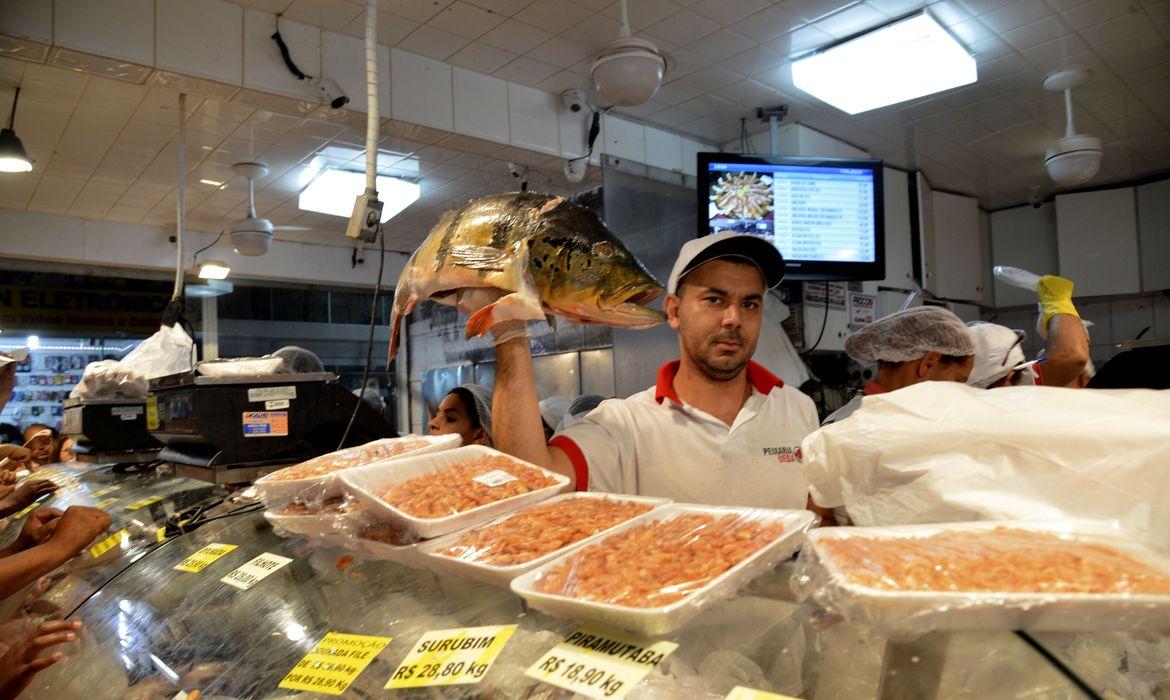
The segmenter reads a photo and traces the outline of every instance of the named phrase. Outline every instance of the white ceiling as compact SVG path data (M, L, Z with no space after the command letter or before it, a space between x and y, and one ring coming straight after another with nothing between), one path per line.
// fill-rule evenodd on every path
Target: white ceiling
M1040 159L1048 143L1064 134L1062 99L1041 89L1044 75L1072 63L1092 69L1093 79L1075 94L1078 130L1100 136L1108 145L1101 173L1093 184L1120 181L1167 170L1170 154L1170 0L629 0L630 22L636 34L654 40L676 60L667 82L651 102L623 112L680 132L723 143L738 138L740 117L753 115L756 105L789 104L791 118L862 148L898 167L923 169L936 186L978 196L985 207L996 208L1025 201L1032 186L1050 187ZM618 34L619 4L613 0L380 0L379 40L417 53L551 91L587 86L590 53ZM793 88L788 65L792 57L927 6L978 57L979 83L940 95L850 117ZM345 0L233 0L317 26L360 36L362 3ZM765 128L752 118L749 131Z
M175 223L178 162L177 93L169 89L134 84L46 65L0 58L0 84L22 85L15 129L37 163L31 173L0 173L0 207L160 226ZM353 245L344 235L345 218L300 211L296 204L305 163L328 145L364 151L364 115L356 115L360 126L349 123L348 115L324 112L295 117L240 102L188 96L186 209L188 227L210 231L221 230L246 214L247 181L231 172L230 165L241 161L258 160L270 166L270 174L256 183L256 213L280 225L304 226L310 230L277 232L280 239L331 245ZM385 134L378 148L418 160L422 197L385 226L387 250L412 251L444 210L460 207L470 198L519 188L507 165L509 161L531 164L530 187L565 196L600 184L600 172L594 167L585 182L570 186L561 174L562 159L421 127L410 132L411 138ZM11 106L11 90L0 95L0 112L6 115ZM262 104L267 97L256 93L250 98ZM394 168L383 155L379 166ZM274 104L293 101L275 97Z

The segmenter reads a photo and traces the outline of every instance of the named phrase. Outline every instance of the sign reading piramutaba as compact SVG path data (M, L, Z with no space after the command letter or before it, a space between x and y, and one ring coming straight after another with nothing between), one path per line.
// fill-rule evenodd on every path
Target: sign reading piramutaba
M171 284L161 281L45 273L6 272L0 272L0 327L25 330L146 334L157 331L161 317L171 295Z

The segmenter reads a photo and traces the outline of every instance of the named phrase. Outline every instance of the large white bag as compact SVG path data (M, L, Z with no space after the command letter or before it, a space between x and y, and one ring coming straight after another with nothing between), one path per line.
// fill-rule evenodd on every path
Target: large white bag
M801 446L805 474L818 505L845 508L854 524L870 526L991 520L1078 518L1118 527L1139 540L1170 547L1170 391L1134 390L1083 390L1046 387L1018 387L981 390L950 382L927 382L886 394L867 396L852 417L809 434Z
M194 342L177 323L175 326L161 326L159 331L139 344L119 361L105 360L91 363L84 368L82 380L70 391L70 396L91 399L114 399L143 400L147 397L150 379L186 371L192 369L195 359Z

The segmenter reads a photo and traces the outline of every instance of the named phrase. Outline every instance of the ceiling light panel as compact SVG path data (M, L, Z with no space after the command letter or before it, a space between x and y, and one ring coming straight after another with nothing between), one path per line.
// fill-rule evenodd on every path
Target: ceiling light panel
M922 13L885 26L795 61L792 67L793 81L796 87L849 114L855 114L921 97L975 82L977 78L976 61L959 42L929 14Z

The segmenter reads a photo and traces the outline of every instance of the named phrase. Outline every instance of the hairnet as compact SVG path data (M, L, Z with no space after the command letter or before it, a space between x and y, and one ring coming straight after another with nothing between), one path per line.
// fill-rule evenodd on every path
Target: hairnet
M317 373L325 371L324 365L315 353L297 346L285 346L273 352L271 356L280 357L283 361L283 368L285 373Z
M998 324L982 322L974 322L968 325L968 331L976 348L974 365L966 383L977 388L987 388L1007 375L1026 361L1021 345L1021 339L1027 336L1021 331L1016 331Z
M453 390L463 392L471 396L473 403L469 408L473 408L478 419L479 424L493 441L491 413L493 390L479 384L466 383Z
M571 401L568 397L562 396L552 396L539 402L539 408L542 419L545 425L550 429L555 429L559 424L570 408Z
M845 342L845 350L850 357L864 363L891 362L903 362L919 359L927 353L932 351L949 356L970 356L975 354L975 347L967 328L959 317L945 308L934 306L922 306L891 314L868 325L849 336Z
M605 397L593 394L586 394L578 397L571 405L567 413L574 417L580 417L590 412L604 401Z
M369 407L380 413L387 408L385 401L377 389L371 387L364 390L356 389L353 392L355 396L359 396Z

